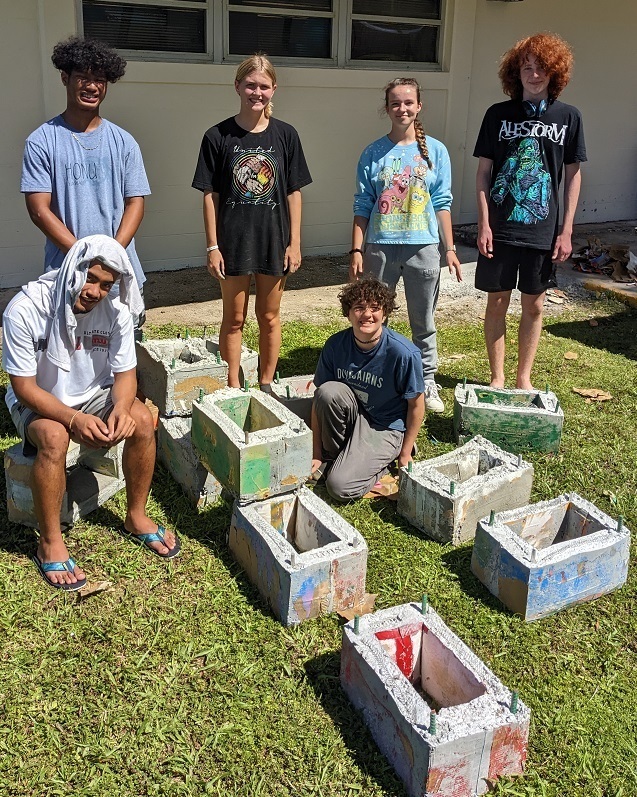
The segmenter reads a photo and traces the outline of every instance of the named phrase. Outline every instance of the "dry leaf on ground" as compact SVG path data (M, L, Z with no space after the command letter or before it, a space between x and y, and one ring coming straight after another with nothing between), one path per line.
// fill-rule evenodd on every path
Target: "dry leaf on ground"
M572 351L566 351L564 355L564 359L571 360L577 360L578 358L578 354Z
M92 583L88 583L76 593L79 599L83 599L98 593L108 591L114 586L112 582L106 580Z
M614 397L609 392L599 389L573 388L573 392L593 401L605 401L610 400Z
M549 295L548 297L547 295L547 301L554 304L560 304L558 305L564 304L564 299L560 297L556 296Z
M590 319L589 321L589 325L592 327L596 327L600 324L599 323L596 319Z

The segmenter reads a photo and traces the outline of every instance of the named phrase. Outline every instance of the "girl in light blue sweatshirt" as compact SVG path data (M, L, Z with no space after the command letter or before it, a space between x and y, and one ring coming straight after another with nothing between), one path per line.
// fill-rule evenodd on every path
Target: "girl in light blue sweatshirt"
M349 280L354 281L363 275L373 276L394 289L402 275L413 342L422 352L426 408L437 413L445 410L435 380L438 360L434 314L438 298L440 278L440 259L439 244L442 237L446 262L451 274L461 281L462 275L453 240L450 210L452 198L450 162L448 152L442 143L426 135L418 116L421 109L420 87L414 78L396 78L385 87L385 110L391 122L390 133L369 145L360 156L357 171L357 192L354 199L354 216Z

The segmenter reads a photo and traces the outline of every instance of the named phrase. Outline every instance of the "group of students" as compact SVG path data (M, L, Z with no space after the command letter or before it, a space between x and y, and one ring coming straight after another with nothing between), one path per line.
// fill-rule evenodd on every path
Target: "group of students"
M150 412L136 396L134 336L143 323L143 272L133 244L150 191L139 147L129 133L99 116L108 86L124 74L126 62L104 43L74 37L55 46L52 58L68 94L65 111L37 129L26 141L21 187L31 219L46 234L45 276L23 287L4 312L3 366L12 380L6 401L27 453L35 454L32 489L41 536L34 561L49 586L78 590L86 576L69 556L59 527L66 451L71 437L92 447L107 447L123 440L128 510L122 533L161 557L175 557L181 546L176 534L151 521L145 511L156 451ZM357 167L349 283L338 296L350 326L327 340L315 372L313 479L325 477L328 491L337 500L353 500L365 494L396 460L403 467L412 458L425 410L444 411L435 380L437 365L435 314L440 282L441 252L452 276L463 279L451 226L451 165L446 147L423 131L421 89L414 78L396 78L385 87L383 100L391 131L364 149ZM555 263L570 256L572 225L580 187L579 163L586 159L580 113L556 99L570 79L572 53L565 41L551 34L538 34L519 41L502 59L499 76L509 100L491 107L485 115L476 145L479 230L476 286L488 293L485 332L493 386L504 386L505 317L513 287L523 292L516 387L527 388L540 332L544 292L555 283ZM202 192L208 271L220 282L223 309L219 348L228 365L228 385L238 387L242 335L253 274L256 286L261 390L270 391L281 346L280 304L286 277L301 266L301 190L312 181L296 129L272 116L276 70L264 55L251 56L239 65L234 83L240 112L212 127L204 134L192 186ZM395 286L403 276L412 342L387 327L387 319L395 307ZM565 177L563 218L558 228L558 190L563 170Z

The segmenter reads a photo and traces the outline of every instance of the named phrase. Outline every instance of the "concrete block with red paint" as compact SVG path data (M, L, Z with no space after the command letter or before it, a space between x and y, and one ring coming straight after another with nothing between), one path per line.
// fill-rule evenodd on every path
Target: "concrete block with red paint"
M192 406L192 443L202 464L241 502L260 500L297 489L304 484L311 472L312 450L312 432L304 421L287 409L273 397L259 390L244 391L236 388L227 388L203 397L201 402L195 401Z
M355 607L363 600L365 593L367 546L362 536L336 512L303 486L297 493L278 497L245 505L235 504L228 540L231 552L283 625L290 626L332 612Z
M60 521L65 527L93 511L125 486L122 467L123 442L109 449L93 449L71 441L66 457L66 490L63 498ZM38 523L35 513L31 483L34 457L25 457L22 451L22 442L6 450L4 458L7 499L7 513L9 521L37 528Z
M471 569L484 585L512 611L530 621L547 616L568 606L597 598L618 588L626 582L630 549L630 531L622 522L614 520L576 493L562 495L555 499L496 514L491 524L488 517L479 521L472 556Z
M350 700L361 713L379 748L394 768L412 797L471 797L487 792L490 782L501 776L521 774L525 766L531 710L520 699L512 712L512 694L489 669L447 626L436 612L428 606L424 613L418 604L405 604L361 617L357 634L353 621L344 627L341 667L341 683ZM436 712L435 728L431 722L432 711Z
M276 380L271 384L272 391L278 400L291 411L304 420L306 424L311 425L311 415L312 405L315 388L313 381L314 375L310 374L309 375L295 376Z
M207 346L208 341L201 338L177 338L164 340L147 340L136 343L138 383L140 391L157 406L162 416L186 416L191 414L192 403L200 394L201 389L207 394L227 386L228 366L218 355L210 351Z
M464 445L448 453L432 459L413 463L411 472L406 468L401 469L399 476L398 512L413 525L435 540L456 545L474 538L478 520L491 511L499 511L527 504L530 498L533 480L533 466L482 437L477 436Z

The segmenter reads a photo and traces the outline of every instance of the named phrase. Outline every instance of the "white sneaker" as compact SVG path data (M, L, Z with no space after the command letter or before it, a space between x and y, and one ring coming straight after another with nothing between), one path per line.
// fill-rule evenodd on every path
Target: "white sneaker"
M433 380L425 382L425 388L424 393L426 410L436 413L440 413L444 412L444 404L439 395L440 386L436 384Z

